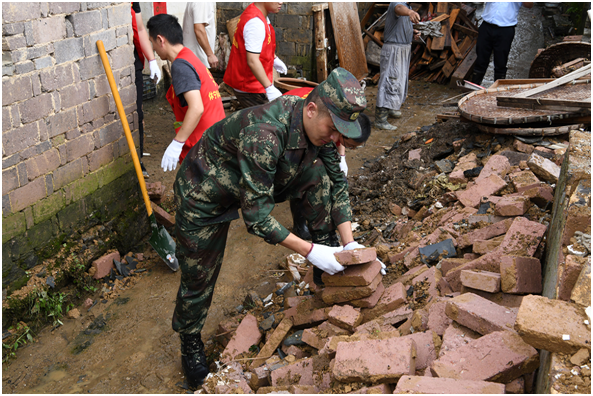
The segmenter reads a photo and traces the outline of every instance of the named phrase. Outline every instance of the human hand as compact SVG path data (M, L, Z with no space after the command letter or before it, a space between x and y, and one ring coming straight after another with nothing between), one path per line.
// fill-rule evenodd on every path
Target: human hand
M420 22L420 17L418 13L412 10L410 10L409 16L412 23L416 23Z
M219 61L215 54L214 53L208 56L207 55L207 60L210 66L210 68L217 68L218 66Z
M280 58L276 57L275 56L273 65L276 70L277 71L282 74L286 74L287 72L287 68L285 64Z
M154 80L155 78L157 79L156 84L157 82L157 85L161 78L161 71L157 64L156 59L152 59L154 60L149 61L150 73L150 78Z
M319 268L328 274L333 275L345 269L335 258L334 253L337 253L343 250L343 247L330 247L322 245L316 244L312 244L312 249L306 257L313 265Z
M165 172L168 170L170 171L175 170L183 147L185 142L180 142L174 139L168 147L165 152L162 159L161 166Z
M419 40L421 38L420 33L418 30L414 29L413 32L413 39L415 40Z
M342 155L340 161L340 165L339 163L340 168L347 177L348 174L348 167L346 161L345 155Z
M266 93L267 97L270 102L279 97L283 95L282 94L272 83L270 86L266 88Z
M365 246L355 241L350 242L344 246L344 250L349 250L366 248ZM381 265L381 269L380 271L382 275L386 275L386 270L385 272L386 267L378 258L377 260Z

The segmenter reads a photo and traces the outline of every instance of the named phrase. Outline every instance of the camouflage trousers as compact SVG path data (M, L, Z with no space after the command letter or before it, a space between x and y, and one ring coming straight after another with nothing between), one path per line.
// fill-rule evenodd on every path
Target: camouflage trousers
M199 334L203 328L212 299L217 278L219 274L224 254L230 222L201 226L182 221L176 221L176 231L177 241L176 256L179 261L181 273L181 280L172 321L173 330L182 334ZM331 232L336 230L331 218L332 201L331 196L332 183L326 172L322 161L316 161L312 166L304 168L301 176L295 183L294 188L286 188L287 193L276 197L277 203L292 199L299 199L302 212L308 223L315 240L322 239ZM178 212L176 217L180 220L184 218L183 213Z

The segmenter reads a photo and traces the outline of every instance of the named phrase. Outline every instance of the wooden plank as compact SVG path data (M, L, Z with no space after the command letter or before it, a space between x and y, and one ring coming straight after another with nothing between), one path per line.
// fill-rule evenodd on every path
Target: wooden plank
M330 14L338 56L340 66L353 74L357 80L361 80L368 75L368 70L361 31L360 22L356 3L352 2L329 2L329 8Z
M361 28L365 28L367 24L375 9L375 4L377 4L373 2L369 8L369 9L363 18L360 23L361 27Z
M586 75L591 73L591 65L589 64L575 71L553 81L542 86L513 95L513 97L518 98L526 98L534 95L565 84L570 82L578 78Z
M591 99L585 100L571 100L557 99L535 98L500 97L497 97L497 106L524 108L535 110L552 110L574 112L583 112L590 111L591 107Z
M465 80L469 76L473 69L474 64L477 58L476 49L474 45L471 50L467 55L459 66L451 76L451 83L450 81L451 86L456 86L456 81L461 80Z
M441 60L429 66L429 68L431 71L443 67L447 61L445 60Z
M463 59L463 54L459 49L455 41L456 40L451 40L451 49L456 59Z
M432 3L429 3L428 12L430 14L432 14L434 9L434 7Z
M468 28L456 23L456 24L453 25L453 29L474 37L477 37L478 33L478 32L469 28Z
M464 22L466 26L475 31L479 31L477 27L470 19L465 13L461 12L458 15L459 18Z
M447 19L450 16L447 14L443 14L438 16L437 17L430 20L432 22L441 22Z
M451 76L451 75L455 70L456 63L454 64L452 64L447 61L444 65L442 69L443 73L447 78Z
M467 36L466 36L462 42L458 47L463 56L465 56L465 55L470 48L472 44L473 41L471 37Z
M449 52L449 50L447 49L443 51L442 51L439 57L441 59L447 59Z
M471 16L475 11L477 9L466 4L462 4L461 9L462 10L461 13L467 16Z
M381 47L383 46L383 42L373 34L372 34L366 29L362 29L367 35L368 39L369 38Z
M433 37L433 39L431 49L433 51L439 51L444 49L444 46L446 38L445 36L446 30L446 26L443 24L441 24L441 28L440 32L442 33L442 37Z
M460 11L460 9L458 8L451 10L449 21L450 26L452 26L454 25L458 15Z
M446 29L445 36L445 40L444 47L446 48L450 48L452 39L451 37L449 21L447 20L443 22L443 24Z
M325 29L325 20L323 4L321 5L312 6L314 16L315 36L316 59L317 79L319 83L326 80L328 76L327 63L326 38ZM327 8L327 3L324 4Z
M446 2L437 2L436 13L439 15L443 13L447 13L448 11L448 3Z

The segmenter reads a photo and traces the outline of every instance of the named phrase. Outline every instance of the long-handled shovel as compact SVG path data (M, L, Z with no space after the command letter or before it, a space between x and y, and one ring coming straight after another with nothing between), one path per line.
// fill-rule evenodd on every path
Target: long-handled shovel
M179 264L175 254L176 244L164 227L158 225L150 203L144 178L141 169L140 164L124 110L119 94L105 50L103 42L99 39L96 44L104 67L124 130L139 182L151 225L152 234L149 243L170 268L174 271L178 270Z

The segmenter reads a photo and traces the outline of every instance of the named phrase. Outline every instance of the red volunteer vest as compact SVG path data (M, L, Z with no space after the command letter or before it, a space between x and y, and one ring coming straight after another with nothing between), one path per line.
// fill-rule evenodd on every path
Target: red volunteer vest
M132 7L131 10L132 19L133 37L133 43L142 65L144 65L145 59L141 47L142 49L139 39L137 23L136 18L136 14L133 9Z
M274 28L268 24L266 19L258 8L252 2L245 10L242 14L234 35L227 69L225 73L223 81L233 88L244 92L255 93L266 93L265 89L252 73L247 63L245 43L243 32L245 24L251 19L256 17L263 21L266 28L266 35L259 58L263 66L269 80L273 82L273 65L276 45Z
M196 127L183 146L179 161L181 163L190 149L199 141L205 131L215 123L225 118L225 115L220 93L217 85L208 69L204 65L189 48L183 48L175 59L183 59L189 62L195 69L200 79L201 83L200 93L204 108L204 111ZM171 85L166 95L167 100L171 104L175 117L178 122L183 122L188 106L182 107L179 99L175 94L173 85ZM175 129L177 133L181 126Z
M282 95L295 96L305 99L313 89L312 87L301 87L303 88L298 88L288 91Z

